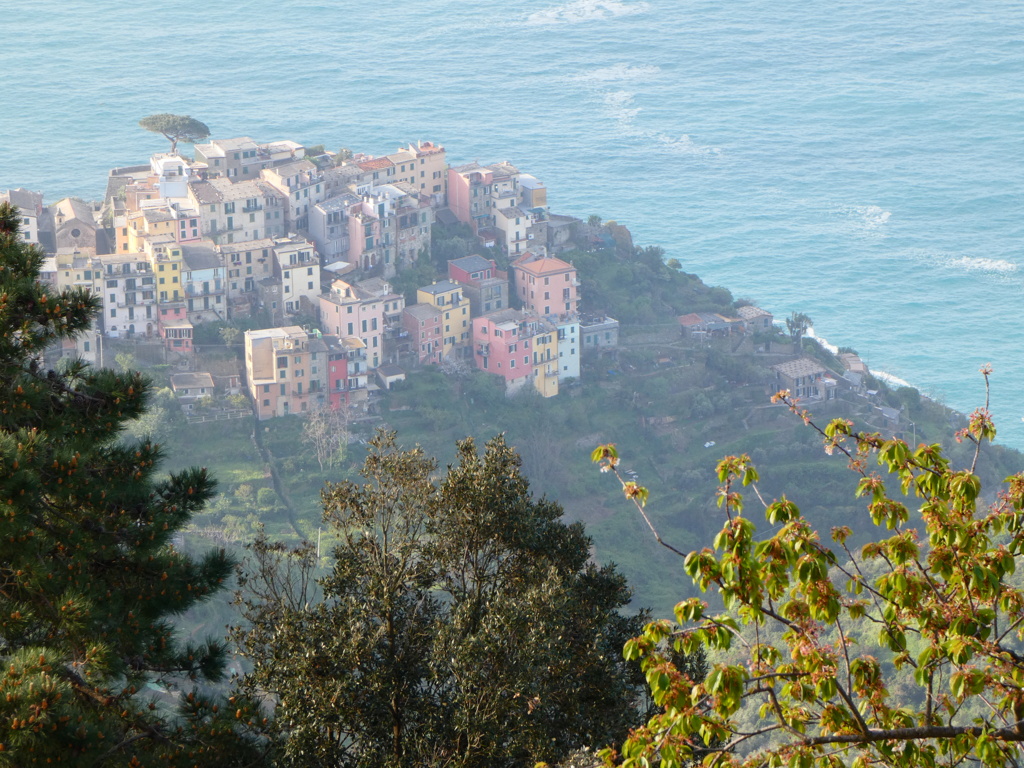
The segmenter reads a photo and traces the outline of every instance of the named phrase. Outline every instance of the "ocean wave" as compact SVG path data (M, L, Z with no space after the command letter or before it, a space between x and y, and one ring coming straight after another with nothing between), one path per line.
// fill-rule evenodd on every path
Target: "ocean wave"
M635 94L629 90L605 91L602 96L606 113L618 123L618 130L621 135L636 138L660 145L660 148L673 154L705 157L716 156L721 153L721 149L717 147L701 145L695 142L686 134L676 137L659 131L646 129L636 125L636 118L643 109L635 105Z
M640 66L633 66L623 63L588 71L570 78L574 82L588 84L604 84L618 82L626 82L633 83L651 79L661 73L660 67L652 65Z
M839 349L838 346L832 344L822 337L816 335L813 326L807 328L804 334L806 338L812 339L822 347L826 349L834 355L838 354Z
M899 387L913 387L912 384L905 380L892 374L882 371L871 370L872 375L876 378L885 382L890 385L893 385Z
M1007 260L980 257L965 257L950 258L945 265L963 272L985 272L1001 274L1006 274L1016 272L1019 266Z
M845 216L863 230L880 230L889 222L892 213L877 205L841 205L836 207L836 211L841 215Z
M629 4L612 0L574 0L562 5L532 13L526 18L525 23L529 25L550 25L564 23L576 23L599 20L604 20L646 12L650 6L645 2Z
M627 91L610 91L602 94L604 105L610 117L620 122L625 127L630 126L642 109L634 106L634 93Z
M1002 276L1010 275L1019 271L1018 264L1008 260L988 257L978 257L958 255L940 251L936 252L928 249L913 248L902 251L902 255L915 260L927 262L932 265L963 273L985 273Z

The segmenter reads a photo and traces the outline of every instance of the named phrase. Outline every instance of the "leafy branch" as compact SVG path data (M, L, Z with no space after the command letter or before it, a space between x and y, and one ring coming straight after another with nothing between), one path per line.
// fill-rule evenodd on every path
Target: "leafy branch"
M639 661L662 712L632 734L618 752L604 752L608 764L681 766L697 758L714 765L800 766L934 765L973 760L989 766L1017 765L1024 739L1024 656L1017 651L1024 636L1024 593L1012 578L1024 547L1024 474L1012 475L986 505L976 471L983 445L997 434L988 409L990 367L983 367L987 401L955 437L976 445L969 467L955 469L939 444L908 446L904 441L858 431L844 418L820 427L787 390L774 395L822 437L826 453L845 455L858 480L854 495L865 500L871 523L885 533L856 552L848 548L849 527L831 531L837 549L826 546L792 501L784 497L767 502L757 490L758 473L746 455L725 457L718 465L718 504L727 517L711 548L686 554L662 540L645 509L649 491L622 477L614 445L599 446L591 456L604 472L613 473L659 543L683 558L685 571L703 591L716 590L727 612L707 616L708 604L694 597L676 605L676 622L653 622L623 650L627 659ZM705 648L729 654L699 683L679 675L662 649L666 641L683 653ZM744 508L744 493L753 490L774 533L762 540ZM881 651L879 658L865 651L857 640L873 635ZM916 510L909 509L905 497L917 498ZM900 489L896 499L886 483ZM871 460L882 470L869 472ZM746 648L733 648L738 637Z

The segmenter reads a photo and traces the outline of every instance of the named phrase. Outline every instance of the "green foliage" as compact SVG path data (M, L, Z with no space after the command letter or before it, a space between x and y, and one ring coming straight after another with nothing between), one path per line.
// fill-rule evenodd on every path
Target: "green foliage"
M532 498L515 452L496 437L481 455L470 438L459 443L457 460L437 482L432 480L437 464L419 449L400 451L391 432L377 434L362 470L367 482L329 485L323 495L326 521L341 541L332 553L329 575L314 581L318 563L311 545L290 552L261 538L253 548L254 564L242 578L244 610L251 625L235 633L253 665L247 689L273 694L278 703L273 728L281 765L396 766L411 765L513 766L558 759L579 746L605 744L624 735L637 716L638 682L619 659L619 650L642 618L620 614L630 597L623 578L611 567L598 567L590 561L590 541L579 524L564 525L558 504Z
M178 115L167 113L159 113L142 118L139 122L140 127L148 131L161 134L171 142L171 154L176 153L177 142L195 143L210 137L210 130L205 124L187 115Z
M794 311L785 321L787 329L790 334L792 340L797 349L802 349L802 340L807 331L814 325L811 318L805 314Z
M757 487L760 478L747 456L728 456L718 465L719 503L727 518L711 547L685 555L684 569L701 590L717 592L727 612L710 613L707 603L693 597L676 605L676 622L655 622L625 648L626 657L640 662L655 701L665 708L633 733L618 752L605 752L606 761L627 766L681 766L702 755L704 764L756 766L931 766L967 763L1016 767L1024 737L1024 660L1019 651L1024 634L1024 590L1014 572L1024 547L1024 473L1009 476L998 493L985 502L977 470L982 446L996 434L986 407L975 412L956 438L974 447L966 466L956 467L939 445L908 446L904 441L856 431L851 421L835 418L822 429L783 391L773 399L786 404L823 439L827 454L844 454L858 479L855 495L865 501L877 538L857 551L849 545L850 527L834 527L827 547L795 503L783 495L769 502ZM704 647L718 652L718 661L702 682L694 684L665 652L666 642L685 652ZM761 533L746 512L743 487L754 488L769 527ZM592 457L611 471L618 465L618 452L603 446ZM913 511L906 493L917 500Z
M234 345L239 339L241 332L238 328L231 326L226 326L218 329L218 332L225 345L230 346Z
M582 284L581 291L583 309L588 312L606 313L624 324L644 324L673 323L678 315L698 311L708 311L732 314L732 296L725 288L708 288L699 279L665 263L663 249L651 246L644 248L601 250L592 252L574 251L562 256L575 266ZM625 285L632 287L628 292L621 288Z
M0 205L0 589L0 652L5 672L0 681L0 766L26 766L59 762L72 765L193 764L199 759L235 765L254 759L234 718L228 719L193 684L219 679L226 656L221 644L205 640L181 642L170 620L219 591L233 564L222 551L191 558L173 548L171 541L212 496L215 485L204 470L194 468L164 477L158 473L160 450L149 441L128 444L118 438L127 423L142 416L150 397L149 385L137 371L96 370L76 360L58 371L43 371L37 362L45 348L88 328L99 302L84 289L53 290L38 283L43 254L19 240L16 211ZM164 705L179 697L182 705L177 715ZM164 697L151 692L149 684L167 692Z
M126 372L135 369L136 365L135 355L125 352L120 352L115 355L115 361L121 371Z

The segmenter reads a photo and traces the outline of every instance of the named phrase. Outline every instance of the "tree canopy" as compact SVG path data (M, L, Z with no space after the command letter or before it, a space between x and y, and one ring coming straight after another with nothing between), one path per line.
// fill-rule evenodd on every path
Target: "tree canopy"
M274 721L283 765L310 766L528 765L540 759L557 760L576 748L620 739L639 718L640 678L621 660L621 644L641 626L642 615L620 614L630 597L625 582L612 566L600 567L589 561L589 541L580 524L564 525L558 504L532 498L515 453L500 437L489 442L481 455L471 438L459 443L457 461L435 482L436 464L419 449L400 450L393 433L377 433L362 470L367 482L331 484L323 493L325 519L341 539L330 558L330 571L318 580L315 548L290 551L261 539L254 548L255 562L244 578L242 598L250 625L235 632L254 669L246 684L251 692L266 691L277 703Z
M159 113L144 117L139 122L140 127L148 131L161 134L171 142L171 154L176 153L177 142L194 143L204 140L210 136L210 130L203 122L186 115L177 115L169 113Z
M902 440L853 431L851 423L838 418L821 429L785 390L775 396L821 435L827 453L843 455L857 478L855 494L866 499L866 512L880 537L857 551L847 545L849 527L833 528L828 547L793 502L784 497L767 502L757 490L758 474L746 456L728 456L718 465L719 505L726 520L712 547L685 555L685 570L702 590L714 590L727 611L713 615L701 599L684 600L676 608L676 622L655 621L625 648L625 657L640 661L656 701L665 708L605 759L629 766L681 766L702 753L704 765L785 766L955 766L965 761L992 766L1019 766L1024 733L1024 591L1014 569L1024 550L1024 473L1010 476L1000 490L984 494L976 472L983 444L996 437L986 404L955 437L975 446L968 466L954 467L938 444L909 446ZM715 662L703 683L684 675L662 650L667 641L683 652L707 646ZM747 514L743 488L751 488L769 527L761 532ZM654 531L644 507L647 490L620 477L625 492ZM618 456L613 446L602 446L593 455L606 471L618 472ZM919 499L916 511L903 502L906 493ZM705 742L720 745L702 752Z
M45 370L40 362L45 348L88 329L99 302L87 289L73 288L58 292L37 282L44 255L19 239L17 211L6 204L0 206L0 654L5 672L0 679L0 766L44 764L91 765L194 764L199 754L212 758L225 743L232 743L223 761L230 766L247 755L234 720L224 721L196 686L219 678L226 653L213 641L180 642L170 620L221 589L233 563L222 551L191 559L173 547L172 539L213 494L214 482L199 468L161 478L159 447L145 441L129 443L118 438L125 423L144 413L150 387L138 372L94 369L78 360L59 370ZM175 699L183 703L180 715L173 714Z

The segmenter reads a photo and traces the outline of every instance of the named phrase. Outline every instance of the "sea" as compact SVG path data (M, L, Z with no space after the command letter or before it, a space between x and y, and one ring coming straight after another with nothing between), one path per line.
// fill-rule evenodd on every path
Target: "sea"
M552 210L585 218L594 214L627 225L639 245L658 245L690 271L783 317L795 311L811 316L817 337L858 352L870 367L966 413L985 404L982 364L992 364L991 405L1002 444L1024 450L1024 237L1024 3L950 0L572 0L568 1L394 0L379 5L338 0L209 0L197 5L126 0L0 0L4 15L0 60L5 103L0 120L0 186L41 190L50 203L68 194L99 200L109 168L140 163L168 144L136 123L156 111L189 114L207 123L215 137L249 136L260 141L284 139L380 154L419 139L443 143L452 163L509 161L547 183Z

